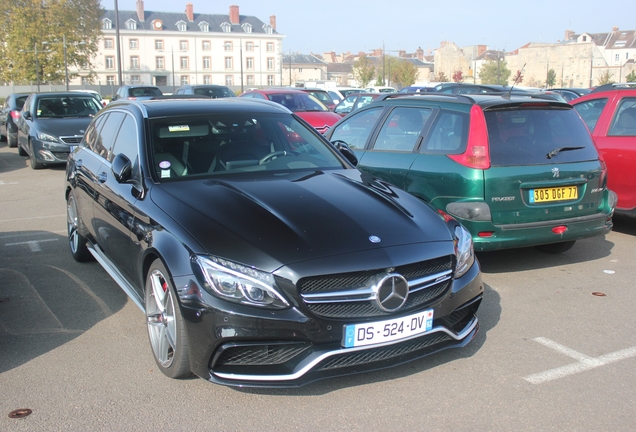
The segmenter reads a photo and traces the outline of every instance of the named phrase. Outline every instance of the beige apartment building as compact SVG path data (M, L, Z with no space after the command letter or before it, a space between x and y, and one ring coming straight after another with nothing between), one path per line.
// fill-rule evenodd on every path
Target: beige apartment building
M230 6L228 14L195 13L193 3L186 3L184 13L145 11L143 0L137 0L136 11L119 11L117 18L114 10L106 10L102 18L103 39L99 43L99 50L92 65L95 84L114 86L136 84L147 84L170 88L188 84L213 84L226 85L236 90L258 87L281 85L282 80L282 41L285 36L276 32L276 16L271 16L266 24L255 16L241 15L237 5ZM117 23L119 28L119 48L117 42ZM81 84L79 79L73 84Z

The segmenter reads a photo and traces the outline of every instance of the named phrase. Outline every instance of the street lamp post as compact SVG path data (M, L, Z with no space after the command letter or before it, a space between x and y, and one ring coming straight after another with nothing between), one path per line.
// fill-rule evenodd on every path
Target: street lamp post
M243 61L243 51L242 47L243 45L243 41L239 39L240 49L240 64L241 84L241 95L244 91L244 80Z

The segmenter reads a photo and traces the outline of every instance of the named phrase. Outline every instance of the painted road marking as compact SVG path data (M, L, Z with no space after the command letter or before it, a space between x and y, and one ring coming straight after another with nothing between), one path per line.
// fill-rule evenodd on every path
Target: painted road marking
M533 340L539 343L555 350L578 361L578 363L575 363L543 372L524 377L525 380L533 384L540 384L557 379L596 368L629 358L636 357L636 347L626 349L607 354L594 358L573 350L558 343L546 338L539 337Z
M9 246L24 245L24 244L28 245L31 251L34 252L38 252L42 250L40 244L40 243L45 242L49 242L56 241L59 239L47 239L43 240L36 240L24 242L12 243L5 244L5 246Z

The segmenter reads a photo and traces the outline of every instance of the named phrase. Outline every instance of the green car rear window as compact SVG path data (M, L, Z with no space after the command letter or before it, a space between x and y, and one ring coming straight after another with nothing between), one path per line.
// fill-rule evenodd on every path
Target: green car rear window
M598 159L598 154L587 128L573 109L551 109L544 107L518 107L513 109L493 110L486 110L485 114L489 137L491 165L496 166L566 163L594 160Z

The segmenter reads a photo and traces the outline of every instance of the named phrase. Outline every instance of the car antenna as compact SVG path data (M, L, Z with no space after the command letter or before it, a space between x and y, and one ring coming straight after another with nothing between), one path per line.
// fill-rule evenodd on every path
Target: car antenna
M525 69L526 64L525 62L522 68L517 75L513 84L509 90L507 96L505 96L506 99L510 99L512 90L517 83L520 78L521 78L523 70Z

